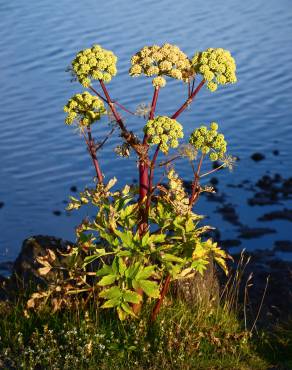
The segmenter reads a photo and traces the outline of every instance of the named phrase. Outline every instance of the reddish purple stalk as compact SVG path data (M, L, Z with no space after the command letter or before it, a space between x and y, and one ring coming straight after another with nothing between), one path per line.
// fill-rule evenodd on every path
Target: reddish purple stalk
M103 182L103 178L101 170L97 159L96 152L95 144L93 138L92 139L91 129L89 126L87 129L88 135L89 151L95 168L97 176L98 182L101 183Z

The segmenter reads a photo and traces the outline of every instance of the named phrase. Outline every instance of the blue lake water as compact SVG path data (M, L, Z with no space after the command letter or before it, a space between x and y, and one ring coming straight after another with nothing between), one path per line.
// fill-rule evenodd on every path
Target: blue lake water
M70 187L75 184L79 190L92 183L94 172L82 139L64 124L63 106L71 95L82 89L80 85L70 82L70 76L66 70L77 51L97 43L115 52L118 57L118 74L109 86L112 97L134 111L138 103L151 103L152 93L151 81L144 78L133 79L128 76L129 58L144 45L174 43L190 56L209 47L221 47L232 51L238 66L238 83L211 93L203 88L191 108L179 117L187 135L200 124L217 120L229 143L230 154L239 156L240 160L233 174L220 173L218 177L221 187L228 195L228 201L238 206L242 223L251 226L271 226L257 221L257 217L267 211L291 206L291 201L272 207L249 207L246 200L251 195L244 191L226 186L248 179L255 183L266 171L291 177L292 113L292 4L290 0L261 0L245 2L239 0L209 1L185 0L177 1L124 1L110 0L102 2L87 0L81 2L38 0L8 2L0 0L0 128L0 201L5 203L0 210L0 261L15 259L23 239L33 234L49 234L74 240L74 227L81 219L82 213L66 214L64 201L71 194ZM102 151L100 162L107 179L116 176L122 185L137 177L135 158L128 160L117 158L113 150L120 140L117 134ZM186 97L186 86L174 81L168 83L159 96L157 114L172 114ZM209 203L202 199L197 206L198 213L209 215L207 222L219 227L224 238L229 239L238 235L237 229L224 221L215 210L218 204ZM251 249L272 247L274 240L291 238L289 221L274 221L270 224L280 232L246 242L243 246ZM137 131L143 127L144 120L123 114L130 128ZM175 168L184 176L191 181L191 170L186 162L179 162ZM99 138L109 130L105 122L97 123L95 133ZM254 151L266 154L266 159L257 163L249 158ZM276 148L280 153L277 157L271 153ZM57 210L63 212L59 217L52 213Z

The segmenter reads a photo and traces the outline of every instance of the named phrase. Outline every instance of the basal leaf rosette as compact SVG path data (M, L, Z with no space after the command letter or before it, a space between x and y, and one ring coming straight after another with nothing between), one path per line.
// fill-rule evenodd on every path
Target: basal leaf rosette
M177 46L166 43L162 46L155 45L151 46L145 46L131 58L131 63L132 65L129 71L130 76L136 77L143 74L149 77L155 76L152 81L153 86L157 88L165 86L166 82L165 76L180 80L187 82L189 81L190 77L194 75L194 70L192 67L190 59Z
M183 133L183 128L181 124L175 120L170 118L166 116L158 116L154 119L148 121L144 128L144 133L149 137L147 142L151 145L160 145L160 149L163 153L167 154L170 147L175 149L178 145L178 139L183 138L184 134Z
M224 138L224 134L218 133L218 125L215 121L210 124L210 129L203 125L199 128L194 131L193 132L190 137L189 143L206 155L209 154L210 161L223 160L227 149L227 144Z
M236 64L234 59L229 51L221 48L209 48L202 52L197 52L192 59L192 64L194 69L197 74L201 74L207 82L207 87L211 92L217 90L218 85L222 84L223 85L237 82L236 71Z
M84 87L88 87L91 83L91 79L96 80L102 80L106 83L111 81L112 77L116 75L117 71L116 64L117 58L113 52L102 48L100 45L93 45L93 47L82 50L78 52L75 58L72 62L72 66L73 72L78 80Z
M68 102L64 107L64 111L68 114L64 122L68 125L72 125L75 120L80 126L89 126L96 121L100 119L102 115L107 114L104 104L102 100L96 96L91 95L88 91L83 93L74 95Z

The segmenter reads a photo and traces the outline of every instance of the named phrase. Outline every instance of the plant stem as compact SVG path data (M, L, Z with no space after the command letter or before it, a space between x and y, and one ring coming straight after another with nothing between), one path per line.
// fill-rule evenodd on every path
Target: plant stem
M212 173L216 172L217 171L225 166L224 162L223 164L219 166L212 170L208 171L208 172L201 175L200 174L200 178L204 177L211 174Z
M161 162L159 165L159 167L162 167L167 165L172 162L181 157L181 155L177 155L172 158L164 162Z
M202 154L198 165L197 170L194 176L194 180L192 186L192 192L191 196L189 200L189 204L190 208L191 208L197 199L199 194L199 192L198 188L200 176L199 176L201 169L202 163L204 158L204 154Z
M139 196L140 202L142 202L148 194L149 188L149 167L147 163L143 160L140 157L139 164ZM154 117L156 107L158 98L159 90L159 88L155 88L154 90L149 117L149 119L153 119ZM146 231L148 224L147 209L147 205L146 207L142 212L142 218L140 226L140 233L142 234ZM145 133L143 140L143 145L147 146L147 150L148 152L148 145L147 143L148 137Z
M148 196L146 206L146 210L148 216L149 209L151 204L152 191L153 185L154 171L157 158L159 153L160 145L161 144L157 145L153 158L151 162L149 178L148 192Z
M132 115L135 115L135 113L134 113L129 110L124 106L118 102L114 100L111 102L115 104L118 106L123 110L128 113ZM109 104L107 100L108 99L106 99L91 86L89 86L89 89L93 91L98 97L106 103Z
M120 127L122 131L123 132L127 131L122 119L116 109L111 99L103 81L101 80L99 80L101 86L104 93L106 97L106 100L114 116L116 121Z
M172 119L176 119L191 103L204 84L205 82L205 80L202 80L195 90L194 90L190 96L185 102L171 117Z
M158 314L163 301L165 296L167 293L170 284L171 278L169 274L168 276L167 276L162 288L159 300L156 303L152 312L151 319L152 323L153 322L155 321Z
M87 127L88 141L86 141L87 143L90 154L95 168L97 177L99 183L101 183L103 182L103 178L101 170L97 159L96 152L95 144L93 138L92 139L91 126Z

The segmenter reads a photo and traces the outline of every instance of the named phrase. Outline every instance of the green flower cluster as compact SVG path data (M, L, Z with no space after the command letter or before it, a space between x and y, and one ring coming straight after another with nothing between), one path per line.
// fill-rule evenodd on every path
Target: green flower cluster
M197 52L194 56L192 60L192 64L196 73L202 75L207 82L207 88L212 92L216 90L219 84L237 83L236 70L236 64L234 59L231 55L229 51L220 48L212 49L214 48L209 48L202 52Z
M159 116L154 119L148 121L144 128L145 134L149 136L148 143L151 145L156 145L160 144L160 148L163 153L167 153L170 147L175 149L178 145L178 139L183 138L184 134L183 133L183 129L182 125L175 120L170 118L166 116Z
M117 59L113 52L102 48L100 45L95 45L91 48L88 48L77 53L76 57L72 62L73 71L76 76L78 80L84 87L88 87L91 83L91 79L98 80L102 80L107 83L111 81L112 77L116 75L117 71L116 65Z
M215 161L219 159L223 159L226 152L227 143L226 142L223 134L219 134L217 130L218 130L218 125L216 122L212 122L209 131L206 126L202 126L194 131L191 135L189 142L197 149L200 150L204 154L209 154L210 161Z
M153 86L157 88L166 86L166 79L162 76L168 76L188 83L189 78L194 75L194 71L192 67L191 62L185 53L182 52L177 46L166 43L161 47L157 45L149 46L144 47L131 58L131 62L132 66L129 71L130 76L135 77L144 74L149 77L155 76L152 81Z
M81 126L87 126L91 125L95 121L100 119L102 115L107 114L104 104L102 100L96 96L91 95L88 91L83 93L74 95L68 102L64 107L64 110L67 114L65 121L66 124L71 125L76 119Z

